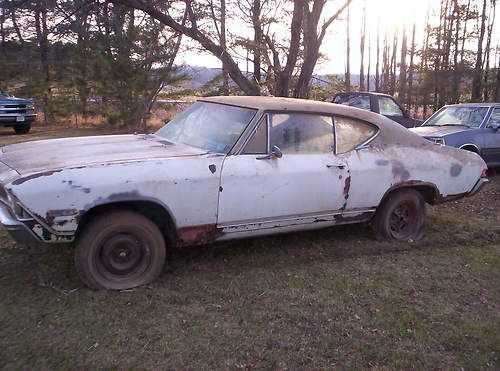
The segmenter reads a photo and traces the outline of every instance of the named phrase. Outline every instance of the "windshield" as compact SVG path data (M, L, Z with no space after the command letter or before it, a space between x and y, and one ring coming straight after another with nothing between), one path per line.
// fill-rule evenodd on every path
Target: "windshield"
M257 110L214 103L202 102L197 102L188 109L178 115L162 128L156 132L156 134L170 141L200 148L211 152L226 153L232 148L246 127L251 121Z
M445 126L452 125L472 127L479 127L483 120L488 110L488 107L447 107L442 109L428 119L422 126Z

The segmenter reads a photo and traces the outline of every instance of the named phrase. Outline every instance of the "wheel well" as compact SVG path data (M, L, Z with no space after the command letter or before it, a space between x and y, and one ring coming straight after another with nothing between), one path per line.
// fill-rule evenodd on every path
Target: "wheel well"
M116 202L97 206L85 212L79 221L76 233L76 237L84 230L87 224L97 216L107 212L119 210L128 210L136 212L145 216L155 223L163 234L166 241L170 246L174 246L177 237L175 224L169 212L161 205L152 201L124 201L122 202Z
M426 203L433 204L438 200L439 193L435 185L431 184L403 184L390 189L386 193L379 204L382 205L385 200L393 194L403 189L413 189L417 191L421 194L424 199Z
M461 149L473 152L475 153L479 153L477 147L473 145L465 145L459 148Z

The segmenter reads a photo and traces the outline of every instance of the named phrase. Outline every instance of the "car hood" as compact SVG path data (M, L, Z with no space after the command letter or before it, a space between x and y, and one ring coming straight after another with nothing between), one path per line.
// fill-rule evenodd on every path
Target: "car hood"
M202 155L208 152L196 148L170 142L156 135L108 135L102 136L66 138L26 142L18 144L13 144L1 148L0 161L12 169L23 175L46 171L118 162L124 162L154 159Z
M408 129L411 131L421 136L426 137L441 137L447 135L465 131L470 130L470 128L466 126L461 126L455 125L457 126L422 126L414 128Z
M14 104L23 105L32 104L32 101L24 99L18 98L11 96L0 95L0 105L9 104Z

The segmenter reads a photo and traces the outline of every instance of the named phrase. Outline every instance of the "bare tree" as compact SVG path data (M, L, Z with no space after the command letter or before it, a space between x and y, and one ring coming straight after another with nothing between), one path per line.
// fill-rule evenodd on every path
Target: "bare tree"
M416 48L415 42L416 28L416 24L414 21L412 28L412 35L410 51L410 63L408 73L408 82L407 97L407 101L406 101L409 108L411 108L413 102L412 97L413 99L413 90L414 70L415 66L414 65L415 47Z
M365 45L366 23L366 6L363 7L362 20L361 29L360 50L360 54L361 60L360 64L359 85L359 90L361 91L365 90L364 75L364 59Z
M350 9L349 5L347 9L346 30L346 60L345 81L345 89L348 93L351 89L350 68Z
M401 51L399 71L399 89L398 93L400 101L404 104L406 103L406 93L407 75L406 66L407 44L406 27L403 25L402 43L401 47Z
M380 29L379 25L377 25L377 29L376 54L376 58L375 77L375 91L379 91L380 87L380 78L379 71L380 51Z
M482 62L483 54L483 43L485 31L486 23L486 15L487 1L483 0L483 4L481 18L480 22L481 22L477 47L475 66L473 75L472 88L471 101L479 101L481 98L482 76L481 66Z

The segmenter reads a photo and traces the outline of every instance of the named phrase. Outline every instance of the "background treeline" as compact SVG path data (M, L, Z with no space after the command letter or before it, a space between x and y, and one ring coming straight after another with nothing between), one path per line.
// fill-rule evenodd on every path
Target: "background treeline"
M96 116L105 117L108 123L145 124L158 97L175 98L190 94L236 94L288 96L327 100L340 90L374 90L399 96L400 101L420 116L426 116L444 104L468 101L499 101L500 71L500 51L493 34L497 0L441 0L433 10L429 9L426 19L409 27L376 33L376 40L366 35L366 19L371 16L365 10L359 20L350 16L350 7L364 0L339 0L331 1L321 0L206 0L202 1L76 0L2 0L0 4L0 87L20 96L35 98L43 111L45 120L50 122L57 117L74 115L75 119ZM221 74L195 92L187 90L185 81L191 78L179 64L178 56L190 49L201 49L221 61ZM328 50L328 56L345 56L346 70L344 75L314 75L315 68L327 58L323 44L326 34L334 29L347 32L347 46L345 50ZM358 74L351 71L351 53L357 47L362 55ZM361 28L361 38L352 39L350 29ZM416 36L423 28L423 38L417 40ZM204 65L202 57L192 65Z

